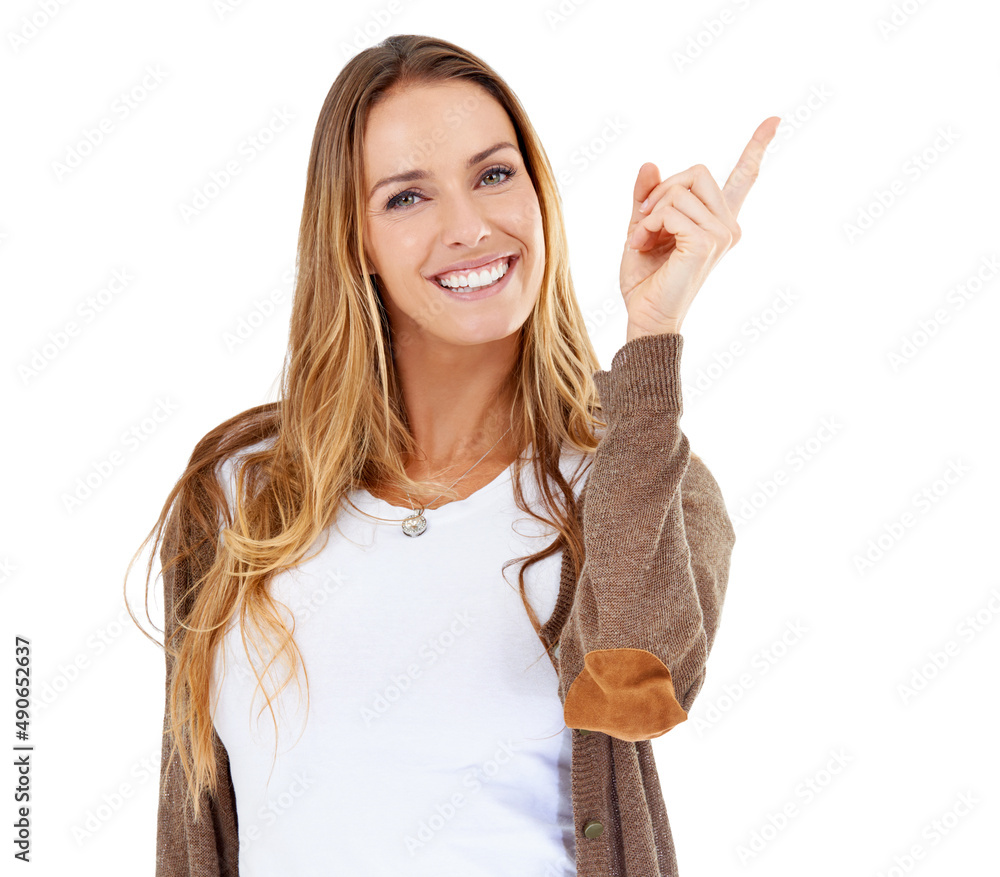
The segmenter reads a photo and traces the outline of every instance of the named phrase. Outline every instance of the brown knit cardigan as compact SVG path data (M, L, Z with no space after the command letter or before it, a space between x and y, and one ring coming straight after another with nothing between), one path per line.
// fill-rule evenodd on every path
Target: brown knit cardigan
M705 679L707 658L719 623L735 536L718 484L700 458L693 454L678 422L682 412L680 365L683 336L672 333L635 337L617 351L609 370L594 373L606 426L580 497L586 559L578 576L564 552L559 595L553 612L540 631L547 644L560 640L554 657L566 725L572 729L572 793L578 877L665 877L678 874L676 854L650 742L684 721ZM221 794L202 797L203 817L196 823L183 808L184 778L178 757L169 762L170 738L164 735L157 830L156 877L235 877L238 873L238 835L236 805L226 750L213 729ZM174 599L190 585L192 570L180 563L164 575L165 634L170 637L179 615L189 610ZM173 555L178 522L168 520L160 561ZM329 852L332 872L336 872L336 848ZM167 655L166 671L169 684L172 660ZM372 875L379 873L374 849Z

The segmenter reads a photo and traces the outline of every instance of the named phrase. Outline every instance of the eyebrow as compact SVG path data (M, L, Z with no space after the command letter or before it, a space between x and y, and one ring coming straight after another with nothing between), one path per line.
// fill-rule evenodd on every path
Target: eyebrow
M413 170L406 172L386 177L378 181L370 190L369 200L379 188L394 182L408 182L425 178L429 175L423 170ZM466 165L467 169L472 167L494 153L504 148L518 149L508 141L500 141L469 158Z

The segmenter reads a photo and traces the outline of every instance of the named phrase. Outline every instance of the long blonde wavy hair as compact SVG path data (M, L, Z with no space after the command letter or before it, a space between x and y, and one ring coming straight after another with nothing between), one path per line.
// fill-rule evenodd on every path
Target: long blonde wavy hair
M524 591L524 571L530 565L564 550L577 571L583 567L583 540L576 499L558 464L564 446L588 454L597 448L601 409L592 374L600 367L573 289L559 193L548 158L518 99L501 77L480 59L450 42L421 35L394 35L350 58L326 95L312 141L297 251L297 272L280 400L243 411L210 431L196 445L185 470L169 494L156 523L133 557L128 570L151 538L163 539L160 554L164 591L167 710L163 731L172 735L170 762L179 754L196 820L203 795L218 793L215 734L209 707L213 657L237 611L248 658L246 630L253 628L269 641L265 672L281 660L288 670L279 692L305 663L267 588L271 577L308 559L303 554L334 522L347 492L381 485L414 493L439 490L455 498L458 492L439 481L414 482L402 462L416 455L391 354L392 332L378 288L365 270L363 236L366 215L363 152L367 114L389 91L415 84L460 80L477 84L506 110L540 204L546 253L544 272L535 307L520 330L517 362L494 398L513 399L511 440L521 449L531 444L533 472L549 518L526 506L518 477L525 458L516 459L513 480L517 506L559 532L546 550L507 562L526 561L518 575L520 597L537 634L541 627ZM219 464L267 438L266 447L240 455L233 513L216 473ZM258 683L277 727L271 700L255 667ZM152 554L146 572L146 616L148 609Z

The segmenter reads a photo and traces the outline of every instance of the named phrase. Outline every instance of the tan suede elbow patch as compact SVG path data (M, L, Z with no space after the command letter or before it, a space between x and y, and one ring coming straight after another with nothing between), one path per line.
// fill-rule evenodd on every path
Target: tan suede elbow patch
M676 698L670 671L657 656L644 649L621 648L589 651L584 658L585 666L568 690L564 706L564 719L568 727L602 732L623 740L634 742L659 737L688 717Z

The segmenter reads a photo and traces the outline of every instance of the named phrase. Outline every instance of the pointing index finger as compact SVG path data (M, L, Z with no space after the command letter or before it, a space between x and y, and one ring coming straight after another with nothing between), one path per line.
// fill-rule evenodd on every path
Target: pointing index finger
M781 121L780 117L772 116L762 122L757 128L723 187L723 194L734 218L738 215L750 189L757 178L767 145L772 140Z

